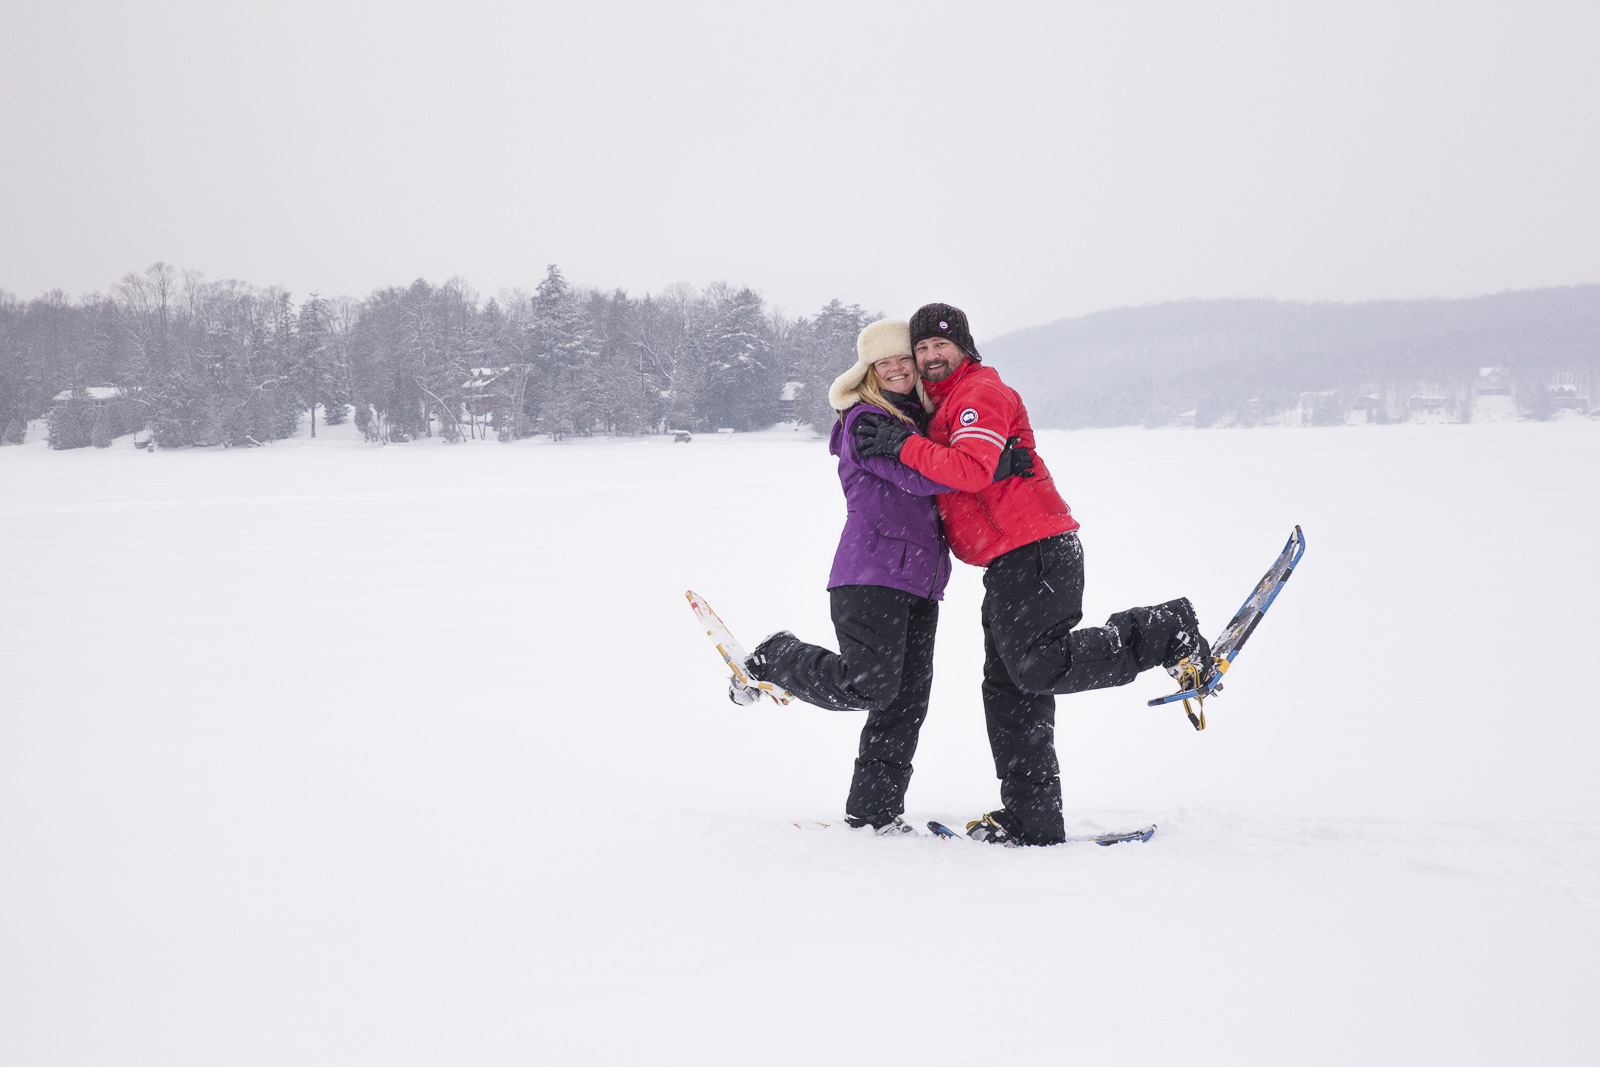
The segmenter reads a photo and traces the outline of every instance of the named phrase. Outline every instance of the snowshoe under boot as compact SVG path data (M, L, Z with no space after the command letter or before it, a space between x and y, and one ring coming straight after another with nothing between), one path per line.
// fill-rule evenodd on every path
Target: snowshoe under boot
M898 815L886 812L866 817L846 816L846 823L856 829L870 828L877 836L896 836L906 834L917 834L915 828L907 823Z
M998 818L999 812L985 813L978 819L966 824L966 834L976 841L1013 847L1020 844L1016 834L1006 828Z

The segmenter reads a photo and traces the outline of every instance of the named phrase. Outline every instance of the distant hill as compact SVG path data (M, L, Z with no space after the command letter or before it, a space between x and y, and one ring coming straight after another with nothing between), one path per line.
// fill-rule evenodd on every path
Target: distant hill
M1195 300L1105 311L1009 333L981 343L982 355L1022 394L1035 426L1057 428L1193 422L1200 426L1275 423L1338 423L1354 418L1393 421L1430 415L1462 422L1485 410L1478 393L1503 395L1502 408L1522 417L1546 417L1564 407L1587 411L1600 397L1600 284L1513 292L1459 300L1403 300L1356 303L1299 303L1266 299Z

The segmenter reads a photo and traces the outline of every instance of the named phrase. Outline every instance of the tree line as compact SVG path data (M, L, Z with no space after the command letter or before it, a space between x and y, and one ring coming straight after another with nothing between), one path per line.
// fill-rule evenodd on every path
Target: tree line
M311 427L352 419L368 441L528 437L760 428L778 422L781 413L821 428L831 415L825 394L832 378L855 360L855 336L874 316L836 299L812 315L789 318L748 287L717 283L699 289L681 284L644 297L571 285L555 264L532 292L513 288L485 301L462 280L383 288L362 299L309 296L297 304L282 288L221 281L159 263L125 277L108 292L73 300L57 290L26 302L0 291L0 440L19 443L30 420L46 417L51 447L104 446L118 435L142 431L160 447L257 445L290 436L310 413Z

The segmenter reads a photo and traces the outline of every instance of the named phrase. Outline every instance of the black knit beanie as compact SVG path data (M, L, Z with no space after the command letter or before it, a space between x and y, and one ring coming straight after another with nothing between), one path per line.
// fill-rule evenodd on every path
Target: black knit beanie
M919 308L910 319L911 344L914 351L920 341L934 336L942 337L959 346L967 355L975 360L981 360L972 338L965 313L956 307L943 303L932 303Z

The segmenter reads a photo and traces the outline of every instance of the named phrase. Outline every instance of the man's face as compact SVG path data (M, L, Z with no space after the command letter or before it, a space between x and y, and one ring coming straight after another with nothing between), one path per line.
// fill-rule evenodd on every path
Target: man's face
M958 345L942 337L930 337L918 342L914 349L918 367L924 379L934 382L941 381L955 371L967 355Z

